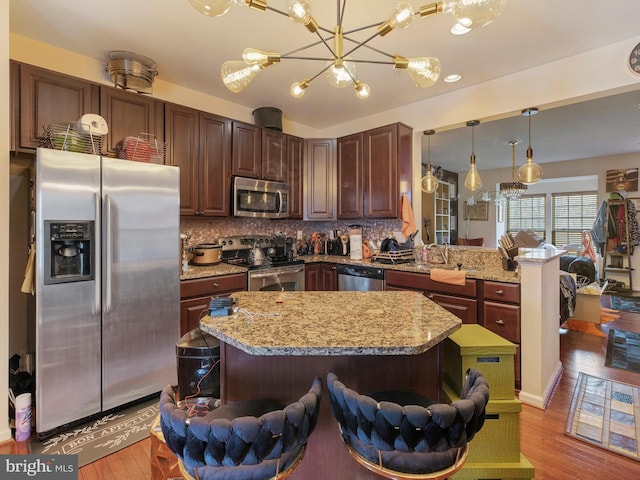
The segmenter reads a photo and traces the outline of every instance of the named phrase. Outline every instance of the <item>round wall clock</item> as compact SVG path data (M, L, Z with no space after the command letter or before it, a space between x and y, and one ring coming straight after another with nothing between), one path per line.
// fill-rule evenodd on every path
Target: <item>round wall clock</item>
M636 75L640 75L640 43L634 47L634 48L631 52L629 59L629 66L632 72L636 74Z

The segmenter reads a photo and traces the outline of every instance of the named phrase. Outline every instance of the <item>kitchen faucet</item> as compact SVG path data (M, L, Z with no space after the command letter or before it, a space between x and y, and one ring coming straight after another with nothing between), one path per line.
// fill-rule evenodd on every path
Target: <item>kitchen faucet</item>
M449 244L444 243L444 246L434 243L432 243L427 246L427 249L431 250L431 248L435 248L441 256L445 265L449 264Z

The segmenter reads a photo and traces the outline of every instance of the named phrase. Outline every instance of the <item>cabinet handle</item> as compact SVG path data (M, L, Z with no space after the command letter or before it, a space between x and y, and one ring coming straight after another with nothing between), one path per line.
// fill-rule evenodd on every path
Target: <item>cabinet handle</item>
M214 282L213 285L214 288L218 288L221 286L216 282Z
M498 325L503 326L505 325L505 322L503 320L499 319L498 321L497 319L495 323Z
M432 299L434 298L434 294L430 293L426 295L428 297L426 298Z
M496 292L494 292L498 295L502 295L505 293L501 290L496 290Z

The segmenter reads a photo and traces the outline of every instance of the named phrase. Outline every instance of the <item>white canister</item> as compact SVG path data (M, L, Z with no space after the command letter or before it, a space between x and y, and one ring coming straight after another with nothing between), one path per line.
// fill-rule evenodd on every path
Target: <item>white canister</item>
M31 393L24 393L17 396L15 402L15 427L16 425L15 434L15 440L19 442L28 440L31 436Z
M350 225L348 228L349 234L350 252L350 256L351 260L362 260L362 229L360 225Z

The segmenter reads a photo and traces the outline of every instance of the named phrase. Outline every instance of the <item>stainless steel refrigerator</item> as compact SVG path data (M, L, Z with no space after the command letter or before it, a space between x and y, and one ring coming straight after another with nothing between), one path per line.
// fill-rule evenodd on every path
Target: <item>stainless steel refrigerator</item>
M36 157L35 190L36 284L36 432L43 434L64 425L154 394L167 385L177 383L175 345L179 337L179 170L175 167L39 148Z

